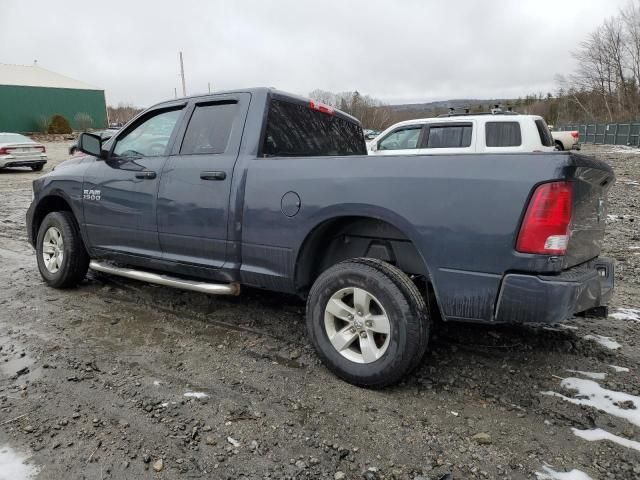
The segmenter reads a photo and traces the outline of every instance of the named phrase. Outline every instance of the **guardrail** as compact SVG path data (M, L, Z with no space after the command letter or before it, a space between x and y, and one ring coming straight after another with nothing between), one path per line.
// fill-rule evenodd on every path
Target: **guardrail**
M640 123L611 123L609 124L579 124L558 126L555 130L564 131L571 131L578 130L580 134L580 143L599 144L615 145L640 146Z

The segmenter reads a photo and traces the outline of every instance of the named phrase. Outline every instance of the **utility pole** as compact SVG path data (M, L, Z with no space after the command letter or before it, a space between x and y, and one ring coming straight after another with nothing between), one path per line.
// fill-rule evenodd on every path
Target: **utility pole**
M184 70L183 59L183 55L181 51L179 53L180 69L182 82L182 86L183 96L186 96L186 88Z
M175 99L179 98L177 96L177 87L174 87L174 98L177 98Z
M210 95L211 91L211 84L212 83L208 82L208 92Z

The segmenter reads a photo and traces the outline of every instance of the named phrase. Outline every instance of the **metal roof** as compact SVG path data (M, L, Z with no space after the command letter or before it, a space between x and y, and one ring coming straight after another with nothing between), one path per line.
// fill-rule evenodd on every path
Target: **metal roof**
M0 85L25 86L56 88L78 89L85 90L104 90L102 89L45 69L37 65L29 66L0 63Z

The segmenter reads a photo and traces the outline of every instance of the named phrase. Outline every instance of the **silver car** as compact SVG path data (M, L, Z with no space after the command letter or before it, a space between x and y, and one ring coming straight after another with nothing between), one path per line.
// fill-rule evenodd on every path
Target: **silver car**
M0 132L0 168L15 167L29 167L35 171L41 171L47 160L46 149L44 145L40 144L25 136L15 133L10 133Z

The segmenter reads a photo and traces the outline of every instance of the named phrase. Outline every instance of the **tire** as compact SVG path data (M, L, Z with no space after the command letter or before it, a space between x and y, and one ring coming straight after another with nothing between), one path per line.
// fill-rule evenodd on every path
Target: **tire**
M354 385L370 388L383 388L399 381L420 363L427 348L431 322L425 300L412 280L396 267L376 259L358 258L342 262L331 267L321 274L312 286L306 304L306 320L307 334L325 365L337 376ZM375 319L388 319L388 335L379 332L386 330L378 320L367 328L367 309L359 309L355 300L357 294L362 301L362 290L371 297L368 310ZM339 350L335 343L340 344L341 337L348 346ZM330 310L335 312L337 304L339 315L335 316ZM347 317L349 312L353 312L351 321Z
M37 264L41 275L48 285L55 288L69 288L75 286L83 280L87 272L89 263L89 257L85 248L73 215L66 211L48 213L40 225L37 236L36 249ZM47 266L43 251L46 247L47 257L56 256L56 261L54 265ZM58 233L61 238L62 248L60 248L60 241L56 241ZM61 257L56 253L62 253Z
M32 165L31 168L34 171L42 171L44 166L44 164L39 164L37 165Z
M556 149L559 151L563 151L564 149L564 147L562 143L563 142L557 141L555 143Z

